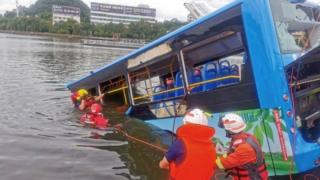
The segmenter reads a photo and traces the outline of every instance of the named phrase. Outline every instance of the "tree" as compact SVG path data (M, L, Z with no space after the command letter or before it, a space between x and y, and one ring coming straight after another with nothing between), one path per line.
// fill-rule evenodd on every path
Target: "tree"
M17 17L16 16L16 11L15 10L13 11L6 11L4 15L4 17L11 18Z
M52 32L56 33L65 34L75 34L79 35L80 33L80 24L76 21L72 19L69 19L65 22L62 21L54 24Z

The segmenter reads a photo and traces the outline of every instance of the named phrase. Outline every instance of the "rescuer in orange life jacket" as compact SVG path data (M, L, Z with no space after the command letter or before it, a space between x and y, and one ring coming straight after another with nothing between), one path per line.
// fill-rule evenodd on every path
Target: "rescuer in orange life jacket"
M267 172L264 156L260 145L256 138L253 135L243 132L246 127L246 125L241 116L231 113L226 115L219 120L219 126L225 129L227 138L231 138L231 140L228 154L217 158L216 161L218 168L226 170L228 174L232 176L234 180L268 180L268 170Z
M71 98L72 101L75 107L82 111L86 109L92 107L90 106L103 98L104 94L102 94L99 96L89 96L89 95L88 91L84 89L81 89L77 91L72 93Z
M109 122L108 119L106 119L102 113L102 107L100 104L96 103L95 103L91 106L90 111L91 112L85 113L85 114L81 116L80 121L84 126L88 126L92 128L102 129L106 129L109 126L108 123Z
M183 124L177 131L177 139L171 146L159 164L160 168L170 170L170 179L179 180L210 180L214 174L215 168L215 163L213 159L216 159L216 155L215 146L211 140L215 133L214 129L208 126L208 121L206 116L200 109L194 109L187 113L183 119Z

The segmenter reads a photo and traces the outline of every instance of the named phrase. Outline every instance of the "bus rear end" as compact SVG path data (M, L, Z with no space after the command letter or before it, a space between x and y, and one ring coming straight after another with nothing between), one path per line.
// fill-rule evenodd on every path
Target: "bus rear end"
M291 130L293 134L292 142L295 156L295 161L300 170L305 170L319 167L320 163L320 90L320 5L308 1L278 0L270 0L270 6L272 13L282 58L286 73L292 102L292 111L286 113L292 113L295 121Z

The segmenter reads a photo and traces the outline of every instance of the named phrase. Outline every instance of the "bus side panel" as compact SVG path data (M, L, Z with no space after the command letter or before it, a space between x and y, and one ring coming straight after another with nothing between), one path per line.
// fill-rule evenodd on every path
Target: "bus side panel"
M315 143L307 143L302 137L300 132L296 129L293 117L290 115L293 109L291 99L285 101L284 96L290 96L290 93L279 46L270 7L268 0L249 0L243 2L242 8L243 10L243 20L245 28L245 32L248 44L248 49L253 68L253 72L256 84L257 92L260 104L260 108L268 108L281 107L282 111L284 115L283 118L285 122L291 145L293 150L295 163L299 172L303 172L320 166L314 163L320 156L320 146Z
M248 46L248 49L252 65L260 106L260 108L268 108L281 107L282 112L290 111L292 107L290 101L283 100L283 95L289 95L289 92L283 65L280 54L280 50L277 41L276 35L270 10L268 0L250 0L244 2L242 6L243 10L243 19ZM285 115L283 118L287 127L293 127L293 119ZM281 163L275 164L276 174L284 174ZM293 138L293 134L288 131L291 128L287 128L287 133L289 137L292 146ZM287 175L289 172L290 167L287 167ZM272 149L277 151L280 149Z
M281 111L277 109L250 109L252 110L236 111L234 113L238 114L243 118L247 125L245 132L252 134L257 138L261 145L262 149L264 153L268 171L270 176L281 175L287 175L290 168L292 155L290 147L288 134L286 133L286 129L284 121L282 119ZM216 145L217 154L222 156L224 154L228 153L230 139L226 137L224 129L218 127L218 120L226 113L214 113L212 117L209 118L209 126L213 127L216 131L213 140ZM160 128L165 130L172 131L174 126L174 133L182 124L182 117L175 118L170 118L155 120L145 121ZM278 114L274 113L277 112Z

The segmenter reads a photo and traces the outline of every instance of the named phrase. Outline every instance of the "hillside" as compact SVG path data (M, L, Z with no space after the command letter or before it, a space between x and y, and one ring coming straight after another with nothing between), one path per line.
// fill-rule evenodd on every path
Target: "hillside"
M36 15L43 14L52 13L52 5L59 5L72 6L77 7L81 9L81 21L85 22L89 22L90 10L88 6L81 0L38 0L35 4L31 5L27 12L28 15Z

